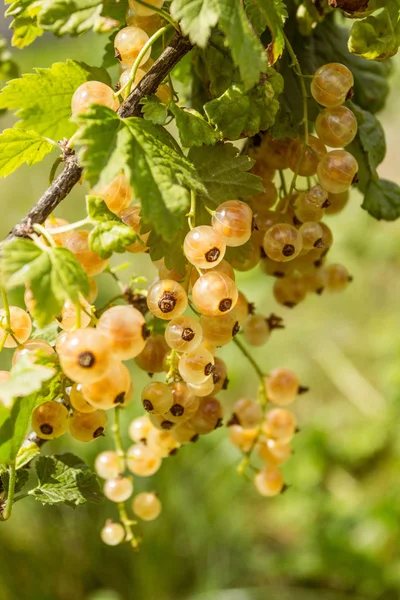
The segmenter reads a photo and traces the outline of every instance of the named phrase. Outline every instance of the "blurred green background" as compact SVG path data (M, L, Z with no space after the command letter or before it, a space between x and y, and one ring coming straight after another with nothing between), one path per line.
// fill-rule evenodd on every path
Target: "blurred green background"
M272 281L256 270L239 276L240 287L264 314L274 311L285 318L286 330L275 332L265 347L253 353L266 370L278 365L293 368L312 390L299 398L294 407L301 429L295 440L295 455L284 469L289 488L281 497L269 500L258 496L252 485L234 472L240 457L222 429L164 461L161 471L149 481L136 479L136 490L157 489L164 506L160 519L143 527L144 541L139 553L133 553L127 545L113 549L102 545L98 532L107 517L117 518L116 509L108 502L76 509L43 507L30 498L17 504L10 521L0 526L0 600L318 600L372 599L393 600L400 598L400 427L399 310L400 287L400 223L377 223L360 208L360 197L355 191L347 208L341 215L326 218L336 238L329 260L346 264L355 280L343 295L311 296L293 311L277 306L271 298ZM1 239L45 190L52 159L37 167L21 169L0 184ZM86 36L75 40L43 38L31 48L16 53L22 73L69 57L99 65L105 40ZM399 80L395 73L392 92L382 119L387 132L388 154L380 174L400 182L397 153L400 119L398 108ZM221 395L227 408L242 394L253 395L258 385L253 373L235 347L220 353L229 363L230 389ZM99 451L112 446L110 437L88 445L78 444L67 435L57 443L45 445L45 453L74 451L91 464ZM80 218L84 210L84 189L79 185L56 213L68 219ZM115 288L107 274L99 277L101 291L99 302L112 296ZM149 272L149 258L133 258L133 266L126 274ZM123 426L125 436L130 418L139 412L137 401L127 408ZM146 377L135 370L133 376L137 397ZM1 119L2 129L13 122L8 114ZM12 355L3 353L1 365L8 366Z

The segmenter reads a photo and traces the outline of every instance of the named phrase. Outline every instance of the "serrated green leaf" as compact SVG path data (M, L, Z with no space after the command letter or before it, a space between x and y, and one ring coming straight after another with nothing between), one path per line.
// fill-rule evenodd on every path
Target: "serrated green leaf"
M229 143L220 143L212 147L192 148L189 153L189 157L193 162L202 181L207 190L207 204L215 206L229 199L242 198L262 192L263 188L260 178L248 172L255 163L246 154L241 155L236 147Z
M231 51L234 62L238 67L245 89L249 89L255 85L259 80L261 73L265 72L267 64L267 60L265 51L258 37L253 31L247 18L242 2L233 2L229 0L219 0L221 13L218 21L220 29L225 33L229 47Z
M149 248L149 254L152 261L163 259L167 268L175 270L184 278L187 261L183 251L183 241L189 229L187 219L181 219L180 224L180 228L176 237L172 242L167 242L160 236L153 231L151 231L146 244Z
M25 131L21 129L15 128L4 130L0 135L0 177L5 177L13 172L24 163L30 166L40 161L55 148L55 144L33 131Z
M262 33L267 26L271 34L272 40L267 49L268 50L269 64L272 65L281 57L285 46L285 40L283 30L284 23L288 16L285 3L280 0L248 0L246 4L247 11L250 11L252 23L255 22L259 24L258 33Z
M393 221L400 217L400 187L394 182L382 179L375 180L371 179L367 186L362 207L364 209L376 219L381 220Z
M16 115L22 119L16 126L26 130L34 130L40 135L56 140L71 136L76 129L76 124L70 120L72 95L79 86L88 80L102 80L106 82L110 82L107 72L102 69L92 69L86 65L69 59L66 63L54 63L50 69L36 69L34 73L24 74L20 78L9 81L0 93L0 108L5 108L17 111Z
M16 457L16 469L18 470L22 468L33 460L40 452L40 447L35 443L28 440L24 441L19 450Z
M179 108L175 103L170 103L169 108L172 113L175 117L180 139L182 146L189 148L194 146L211 145L215 144L221 137L219 133L213 129L200 113L193 109L187 108Z
M32 310L33 316L41 327L51 322L59 313L65 300L70 299L74 302L78 302L79 294L86 296L89 292L89 283L85 272L74 256L69 250L60 247L50 248L43 250L30 241L22 239L17 239L4 244L0 266L4 281L8 289L22 285L29 285L35 301L35 306Z
M37 405L37 395L33 394L23 398L18 398L14 403L10 411L0 405L0 464L9 464L14 461L21 446L27 434L30 423L32 413Z
M4 406L10 408L16 398L29 396L35 392L41 390L43 382L47 381L53 377L56 373L55 369L33 363L27 355L22 355L10 371L10 376L7 381L2 383L0 393L0 398Z
M197 48L193 51L194 59L195 72L201 79L203 93L209 91L207 99L210 99L221 96L233 83L241 83L238 69L234 64L232 58L227 50L225 42L225 38L222 33L217 31L213 33L210 42L204 50ZM190 82L193 83L193 75Z
M89 236L89 245L92 251L95 252L105 259L110 257L114 252L121 253L125 251L126 247L134 243L137 239L137 235L130 226L117 221L105 221L96 226L91 232Z
M261 130L269 129L273 124L280 105L275 97L275 92L270 82L266 81L246 92L243 85L233 85L220 97L205 104L204 109L210 121L220 130L224 137L233 140L254 135Z
M100 185L108 185L119 173L124 172L131 184L136 200L141 203L143 221L151 224L155 231L169 241L173 240L177 233L179 218L188 211L190 192L192 188L200 193L205 191L198 178L193 164L181 152L176 142L166 130L142 118L112 119L108 108L96 106L80 119L80 128L79 143L83 143L85 147L81 155L82 164L92 175L92 182L95 183L94 173L100 176ZM108 120L108 145L105 153L102 147L104 140L100 141L104 124Z
M210 36L212 28L216 26L220 15L220 8L218 0L172 0L170 11L173 18L180 22L180 26L183 34L188 36L193 44L201 47L205 47Z
M42 8L39 15L38 22L39 26L46 30L50 31L56 35L61 36L67 34L76 36L81 34L100 25L102 8L102 4L97 0L44 0L42 3Z
M11 3L5 14L6 17L11 16L14 18L9 27L14 30L12 41L12 45L19 48L23 48L31 44L38 37L43 36L43 31L37 22L37 17L41 9L40 3L33 0L16 0Z
M38 486L28 493L43 504L57 505L62 503L74 508L87 502L100 502L103 498L96 476L82 460L72 454L68 453L67 454L51 456L40 456L36 462L35 467L39 482Z
M366 18L355 22L352 27L348 43L349 50L354 54L370 60L384 60L396 54L400 43L400 2L397 0L389 0L384 6Z
M157 125L165 125L168 117L168 110L165 104L164 104L155 96L147 96L142 99L140 103L142 106L142 112L144 119L148 120Z

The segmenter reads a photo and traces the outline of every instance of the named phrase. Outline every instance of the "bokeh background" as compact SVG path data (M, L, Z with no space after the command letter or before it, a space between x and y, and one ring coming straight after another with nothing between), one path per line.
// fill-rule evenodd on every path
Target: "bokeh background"
M116 509L107 502L76 509L43 507L30 498L17 504L10 521L0 526L0 600L318 600L397 600L400 596L400 371L399 367L400 223L377 222L360 208L361 198L355 191L348 206L340 215L326 218L336 238L330 261L346 263L355 280L344 294L312 296L293 311L275 305L271 293L272 282L257 269L238 277L241 288L263 313L276 312L285 319L286 330L275 332L265 347L253 353L265 369L283 365L294 369L311 391L299 398L294 407L302 431L296 436L294 457L284 468L289 488L282 496L270 500L259 497L251 484L234 472L240 457L227 438L226 431L220 430L165 461L160 472L149 481L137 479L136 490L158 490L164 509L160 519L143 527L144 541L139 553L132 552L127 545L113 549L102 545L98 532L107 517L117 518ZM22 168L0 184L0 235L1 239L46 189L51 158L38 167ZM88 35L74 40L43 38L24 51L14 51L23 73L69 57L99 65L105 40ZM381 117L387 133L388 153L380 174L400 183L398 160L399 114L398 110L399 74L394 69L392 94ZM241 395L253 395L258 385L253 373L235 347L220 353L229 363L230 389L221 395L227 408ZM74 451L92 465L97 452L112 445L110 436L90 445L79 444L66 435L60 442L46 445L44 452ZM72 220L83 215L85 190L79 185L56 213ZM149 273L149 258L135 258L126 275ZM116 292L107 274L99 277L101 303ZM124 436L131 418L140 412L136 401L126 411L123 423ZM136 397L146 378L134 370ZM9 366L11 355L3 352L0 365ZM0 119L1 129L13 122L7 114Z

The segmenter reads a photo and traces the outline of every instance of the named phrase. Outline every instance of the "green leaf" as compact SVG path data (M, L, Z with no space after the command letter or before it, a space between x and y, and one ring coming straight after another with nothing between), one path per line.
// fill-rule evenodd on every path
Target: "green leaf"
M181 143L185 147L190 147L215 144L221 137L204 118L200 113L193 109L187 108L179 108L175 103L170 103L169 108L172 113L175 117Z
M19 469L16 474L16 480L14 490L15 494L19 492L24 488L28 481L29 477L29 471L26 469ZM4 492L8 495L9 485L9 471L5 471L1 473L1 486Z
M252 30L244 9L242 2L220 1L221 13L219 19L219 27L225 33L229 47L231 50L234 62L238 67L246 90L252 87L259 81L261 73L265 72L267 61L265 51L259 39Z
M204 109L209 119L222 133L224 137L233 140L243 137L253 136L261 130L269 129L273 125L279 108L279 104L275 97L275 91L269 80L246 92L242 85L233 85L220 97L205 104ZM282 77L275 73L274 78Z
M108 258L115 252L122 253L125 251L126 247L134 243L137 239L137 235L130 226L117 221L105 221L96 226L91 232L89 236L89 243L90 249L98 254L103 258Z
M0 177L5 177L13 172L24 163L30 166L43 160L43 158L55 148L55 144L33 131L25 131L21 129L15 128L4 130L0 135Z
M7 43L3 36L0 36L0 81L4 80L8 80L19 76L19 70L17 65L12 58L12 56L7 47Z
M184 239L189 229L188 226L187 219L182 219L180 223L180 228L176 236L172 242L167 242L160 236L153 231L151 231L146 244L149 248L149 254L152 261L163 259L167 268L176 270L184 278L187 261L183 252L183 245Z
M63 503L73 508L88 502L100 502L103 498L96 476L82 460L72 454L68 453L67 454L51 456L40 456L36 462L35 467L39 482L38 486L28 493L43 504L55 505Z
M100 185L108 185L119 173L124 172L131 184L136 199L142 206L141 212L144 223L151 223L153 229L168 241L173 241L179 228L180 218L188 212L190 194L188 190L193 189L201 193L205 191L197 176L194 166L181 152L172 136L164 129L150 122L140 118L128 118L123 120L118 117L111 119L109 108L96 106L80 119L79 143L85 145L81 155L82 163L89 173L92 185L97 181L95 175L100 176ZM105 150L104 145L105 136L108 140Z
M104 201L101 197L93 195L89 195L86 197L86 201L87 211L88 215L92 220L100 222L109 221L120 221L116 215L116 214L109 210L109 209Z
M33 321L33 327L30 339L39 339L43 340L47 342L51 345L54 346L57 338L59 334L59 329L57 323L54 321L47 325L43 327L39 327L38 323L35 321Z
M9 464L14 461L21 446L26 436L30 423L32 413L38 402L36 393L23 398L18 398L14 403L10 411L4 407L0 407L0 464Z
M40 452L40 447L35 443L28 440L24 441L19 450L16 457L16 470L20 469L32 461Z
M379 220L383 219L384 220L391 221L400 217L400 188L396 183L382 179L377 180L371 179L367 186L363 203L362 208L366 210L375 218Z
M157 125L165 125L168 117L168 110L166 106L155 96L147 96L142 99L140 103L142 106L142 112L144 119L148 120Z
M268 27L271 34L272 40L267 49L270 65L274 64L282 55L285 46L285 42L283 30L284 23L288 16L285 3L281 0L248 0L246 6L247 11L250 12L252 23L256 22L259 24L258 33L260 34Z
M46 30L50 31L56 35L61 36L66 34L75 35L79 35L101 24L101 18L102 4L97 0L43 0L42 7L38 20L39 26Z
M43 36L43 31L37 22L37 17L41 9L40 3L33 0L17 0L12 2L5 14L6 17L11 16L14 18L9 27L14 30L12 41L12 45L19 48L23 48L31 44L38 37Z
M69 59L66 63L54 63L50 69L35 69L34 73L24 74L19 78L10 81L0 92L0 108L5 108L17 111L16 115L22 119L17 126L23 129L32 130L41 135L57 140L70 136L76 131L76 124L70 121L72 95L79 86L88 80L101 80L109 83L110 81L106 71L102 69L92 69L86 65Z
M39 391L42 387L43 382L52 378L56 372L53 368L33 363L28 356L23 355L11 369L9 379L1 385L1 401L6 407L10 408L16 398L28 396L34 392Z
M385 7L381 8L366 18L355 22L352 27L348 43L349 50L353 53L369 60L384 60L396 54L400 43L400 25L399 18L400 4L399 0L388 0Z
M201 79L201 89L202 93L209 92L206 99L210 99L221 96L233 83L240 83L240 77L239 72L233 63L232 58L226 48L225 39L221 32L214 32L211 38L210 42L204 50L197 48L193 50L194 60L195 72ZM191 84L193 81L193 77L191 77Z
M170 11L173 18L180 22L180 26L183 34L188 36L193 44L201 47L205 47L210 36L212 28L216 26L220 15L220 2L217 0L172 0Z
M86 274L74 256L69 250L60 247L50 248L43 250L30 241L22 239L17 239L4 244L2 257L0 265L3 277L8 289L22 285L29 285L35 301L35 307L32 312L40 327L49 324L59 313L65 300L70 298L72 302L78 302L80 293L85 296L89 293L89 283Z
M245 154L240 154L238 148L229 143L220 143L212 147L191 148L189 156L195 165L198 173L207 191L207 204L215 206L226 200L238 198L246 198L247 196L257 194L263 191L263 187L260 178L248 172L255 163Z

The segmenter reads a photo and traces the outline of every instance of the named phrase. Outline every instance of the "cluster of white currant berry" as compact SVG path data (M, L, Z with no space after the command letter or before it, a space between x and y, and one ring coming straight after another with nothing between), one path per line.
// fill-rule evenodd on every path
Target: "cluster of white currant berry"
M339 265L323 265L333 240L331 231L321 220L325 213L337 212L346 205L347 192L359 168L353 156L344 150L326 151L326 146L337 148L349 144L357 132L357 122L352 112L342 105L353 87L353 77L344 65L332 64L321 67L312 79L311 92L319 104L326 107L319 115L315 125L318 137L307 135L305 139L276 141L268 134L254 138L247 151L256 161L252 171L261 177L266 191L245 201L233 200L222 203L212 214L211 225L194 226L192 213L183 249L188 264L184 276L166 266L163 260L155 262L159 277L148 288L145 314L130 305L116 305L96 312L97 285L94 277L104 271L109 263L89 248L89 230L76 230L63 219L52 217L44 224L54 243L70 250L89 276L91 293L76 306L67 300L57 321L61 331L54 348L44 340L30 340L32 325L29 313L13 305L0 311L0 326L5 329L2 347L16 347L13 362L23 353L30 356L57 355L65 382L65 395L40 405L33 413L32 428L41 439L55 439L69 430L74 438L85 443L102 436L108 424L107 411L125 406L132 399L133 385L125 361L133 360L139 368L150 374L164 373L165 381L151 381L141 392L142 405L147 414L131 422L129 432L134 445L124 451L118 438L115 451L101 452L95 462L96 473L105 480L104 491L107 498L121 506L133 495L133 476L148 477L156 472L165 458L175 453L180 446L197 440L199 436L211 433L222 424L223 408L216 395L227 386L227 366L216 354L217 349L234 341L248 357L249 353L236 336L241 328L246 343L258 347L267 342L272 330L283 326L280 317L257 314L235 282L235 270L249 270L259 263L265 273L275 276L274 295L280 304L293 308L311 291L343 290L349 282L348 270ZM262 496L274 496L285 488L280 466L291 456L291 441L296 431L296 418L287 408L303 390L295 373L283 367L266 374L257 366L260 382L259 398L242 398L235 404L229 421L231 442L244 453L243 469L249 464L255 449L262 461L253 482ZM128 26L115 37L116 54L122 65L121 87L135 85L151 64L150 49L144 55L134 81L130 83L130 69L148 41L148 35L138 25L151 29L160 16L133 1L127 17ZM93 190L138 235L137 241L125 249L132 254L146 252L149 233L141 234L140 204L131 204L134 196L125 175L121 173L106 187ZM92 103L100 103L116 110L120 104L112 89L100 82L87 82L77 89L72 100L73 116L86 111ZM283 174L280 200L273 179L276 172L289 168L297 175L309 178L317 175L319 181L301 193L295 187L286 193ZM156 518L162 509L156 493L136 494L131 505L135 515L147 521ZM104 542L113 546L130 538L130 519L121 517L121 523L108 521L101 532ZM226 248L251 244L251 258L224 260ZM29 288L24 296L27 310L32 311L35 301ZM167 102L170 95L168 86L159 87L160 98ZM8 380L9 372L1 371L0 382ZM162 7L163 0L153 1L153 6ZM277 406L269 410L269 402Z

